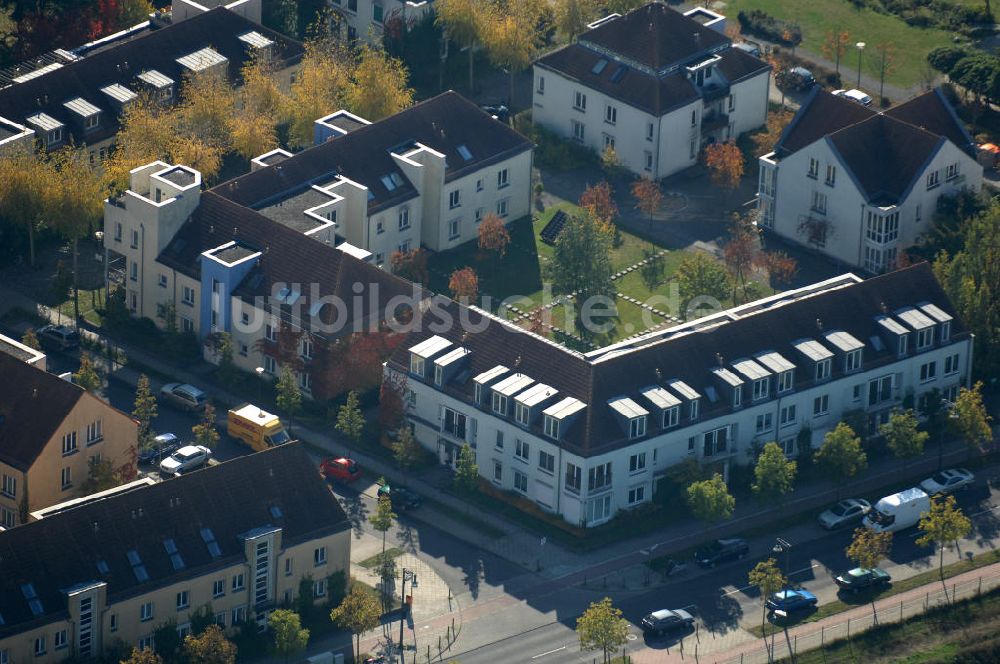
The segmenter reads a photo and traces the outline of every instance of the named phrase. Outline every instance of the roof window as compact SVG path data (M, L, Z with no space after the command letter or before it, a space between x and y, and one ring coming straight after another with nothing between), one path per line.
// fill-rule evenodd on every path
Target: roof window
M212 558L219 558L221 555L221 550L216 540L214 533L211 528L206 527L200 530L201 537L206 544L209 552Z
M596 75L600 75L609 63L608 59L602 58L596 62L591 71L592 74Z
M473 158L472 154L466 145L464 144L458 146L457 150L461 157L466 161L471 161Z

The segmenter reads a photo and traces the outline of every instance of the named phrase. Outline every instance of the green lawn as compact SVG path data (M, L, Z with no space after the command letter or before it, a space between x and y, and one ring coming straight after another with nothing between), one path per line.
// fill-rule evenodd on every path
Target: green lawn
M358 565L366 569L372 570L376 568L379 564L382 554L380 553L369 557L359 562ZM394 559L403 555L404 551L402 549L395 547L386 549L385 554L389 559Z
M868 43L862 62L863 71L872 76L879 77L875 54L875 44L881 41L889 41L896 46L895 71L887 76L886 82L906 88L919 84L923 76L927 53L935 48L952 43L951 34L943 30L912 27L897 17L874 12L868 9L857 9L847 0L829 0L825 2L804 2L800 0L730 0L723 11L735 23L738 10L759 9L778 18L800 24L803 34L803 42L799 48L818 55L822 54L821 46L829 31L847 31L852 45L859 41ZM854 80L849 73L857 71L857 51L853 46L842 60L841 67L845 85ZM867 90L874 94L878 90Z

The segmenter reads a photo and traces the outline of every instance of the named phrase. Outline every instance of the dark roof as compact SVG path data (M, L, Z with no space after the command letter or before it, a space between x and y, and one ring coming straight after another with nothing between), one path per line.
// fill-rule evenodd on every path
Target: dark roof
M381 313L387 300L397 295L412 295L416 286L372 265L269 219L257 212L226 199L211 190L202 193L198 207L157 259L161 263L200 280L200 257L203 252L235 240L242 249L241 256L248 250L264 252L257 263L234 291L235 295L246 298L272 296L272 287L278 284L302 284L302 311L309 311L312 302L310 288L315 283L318 297L336 296L346 303L352 303L354 296L352 286L356 283L364 285L367 292L377 290ZM361 311L348 311L351 320L372 315L370 297L364 297ZM322 315L324 322L332 323L333 307L325 306Z
M444 154L447 162L445 178L449 181L532 148L531 142L505 124L494 119L457 93L449 91L372 124L361 126L340 137L333 138L283 161L278 166L264 168L217 186L213 191L243 206L260 208L282 197L305 189L315 182L328 181L338 174L368 187L373 197L369 199L369 213L415 196L415 188L390 155L391 151L402 152L418 142ZM390 192L381 179L392 172L399 176L402 183ZM458 151L463 145L473 157L467 161Z
M774 150L782 157L789 155L811 144L829 134L862 121L876 115L876 111L845 98L831 94L815 85L812 92L783 132Z
M0 353L0 412L0 461L25 471L30 467L79 400L84 397L85 391L80 387L5 353Z
M66 611L65 590L80 584L107 581L109 602L204 574L245 559L242 534L266 526L281 527L284 548L351 528L347 517L301 444L291 443L215 465L146 487L135 489L84 504L0 533L0 558L4 574L0 575L0 634L23 631L31 621L48 622ZM35 619L22 592L22 585L32 583L44 612ZM140 583L126 554L134 549L150 578ZM163 543L172 537L184 566L176 571ZM213 558L201 531L208 528L219 546L219 555ZM98 560L108 565L106 574L98 570Z
M946 98L941 88L936 89L914 97L885 111L886 115L933 133L944 136L958 147L971 154L975 154L973 138L969 134L953 108Z
M228 59L229 73L232 80L238 80L241 68L250 55L246 45L237 38L248 31L256 31L274 42L272 54L280 61L292 62L301 57L303 48L301 44L224 8L219 7L162 28L154 27L114 46L102 49L36 78L0 89L0 116L22 124L28 116L41 111L61 121L80 143L94 143L115 134L118 127L116 110L101 88L117 82L135 91L139 89L135 78L144 71L153 69L181 83L184 70L174 59L209 46ZM84 134L62 103L80 96L103 111L98 130Z
M848 167L869 203L875 205L887 205L896 204L903 200L915 178L919 176L945 139L929 132L880 113L861 122L832 133L829 138L844 164Z
M730 40L718 32L672 9L662 2L653 2L585 32L578 37L577 41L592 44L658 71L699 54L729 44Z
M407 373L409 365L408 348L435 333L469 349L470 377L501 364L557 389L560 397L573 396L588 405L582 421L572 425L562 446L585 457L600 454L630 444L605 403L614 396L627 395L639 401L638 390L643 386L680 379L702 394L701 421L724 412L729 406L721 400L713 405L706 397L706 386L711 385L710 370L717 365L720 352L728 362L771 350L779 353L797 365L796 386L810 385L812 378L791 344L798 339L819 337L818 319L825 331L844 330L866 343L864 361L867 368L895 362L895 355L875 348L868 339L879 334L875 316L928 300L955 317L953 339L961 339L966 333L948 299L934 277L929 264L922 263L912 267L796 299L783 304L769 306L714 327L649 341L629 351L610 351L603 357L586 357L493 318L483 331L466 335L456 324L444 332L421 330L399 346L390 361L396 369ZM454 396L471 402L474 381L450 383L445 389ZM456 321L459 304L449 302L446 307ZM474 311L468 314L473 325L483 318ZM651 428L650 435L659 435L659 427ZM839 377L839 366L833 376Z

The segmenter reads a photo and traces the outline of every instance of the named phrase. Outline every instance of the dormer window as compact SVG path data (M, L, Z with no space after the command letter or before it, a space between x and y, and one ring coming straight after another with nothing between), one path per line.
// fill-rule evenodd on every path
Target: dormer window
M523 426L529 426L529 421L530 409L522 403L516 402L515 405L515 420Z
M769 380L765 378L754 381L753 386L753 400L756 401L767 398L769 393Z
M948 342L950 339L950 329L951 321L946 321L941 323L940 328L940 334L941 342L944 343Z
M640 437L645 435L646 427L646 417L644 416L634 418L629 421L629 438L632 439Z
M794 372L790 370L781 373L778 377L778 393L783 393L792 390L794 386Z
M474 402L478 405L482 403L482 391L483 387L481 383L476 383L474 387Z
M559 437L559 420L547 415L544 418L544 433L546 436L557 440Z
M424 359L414 354L415 355L411 355L410 366L410 372L414 374L422 377L424 374L425 366Z
M844 369L845 373L848 373L860 370L862 363L862 350L858 349L845 354L845 364Z
M907 335L900 335L898 339L898 346L897 353L899 357L906 356L908 346L907 341Z
M931 347L933 343L933 327L929 327L919 330L917 333L916 349L919 351Z
M699 413L699 400L692 400L690 404L690 419L695 421L698 417Z
M435 365L434 377L434 381L437 386L441 386L443 383L443 367L439 365Z
M816 381L820 381L828 379L831 374L832 364L831 359L827 358L816 363Z
M678 425L679 420L679 406L674 406L663 411L662 420L662 426L664 429L673 427Z
M733 389L733 407L738 409L741 405L742 397L742 386L735 386Z
M507 396L494 392L492 396L492 409L495 413L506 416L507 411Z
M59 128L48 131L46 135L46 141L47 145L51 145L56 144L62 141L62 128Z

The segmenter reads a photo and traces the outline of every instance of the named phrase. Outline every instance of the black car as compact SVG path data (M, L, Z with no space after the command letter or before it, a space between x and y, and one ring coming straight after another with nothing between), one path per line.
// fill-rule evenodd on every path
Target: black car
M704 567L712 567L720 563L743 558L749 553L749 547L746 540L738 538L719 539L697 550L694 556L695 562Z
M650 613L642 619L641 624L644 633L660 636L675 631L688 628L694 623L694 617L685 610L681 609L669 610L668 608Z
M404 487L398 486L391 486L387 484L380 487L378 490L378 496L388 495L392 506L396 512L400 512L420 507L422 503L422 499L420 495Z
M488 105L484 105L480 107L483 111L491 115L501 122L506 123L508 122L510 114L507 106L502 104L490 104Z
M152 445L139 451L138 456L138 462L143 465L152 464L156 464L162 459L168 457L175 452L181 447L181 441L174 433L165 433L156 436L153 441Z

